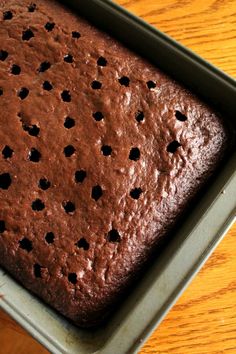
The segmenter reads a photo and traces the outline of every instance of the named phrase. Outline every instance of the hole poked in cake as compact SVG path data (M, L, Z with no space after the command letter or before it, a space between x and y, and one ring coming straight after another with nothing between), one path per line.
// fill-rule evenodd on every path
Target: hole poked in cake
M28 7L28 11L32 13L33 12L35 11L37 7L35 3L31 3Z
M44 81L43 85L43 89L47 91L51 91L53 88L52 84L48 81Z
M32 241L25 237L23 239L19 241L19 247L24 250L28 252L31 252L33 249Z
M144 117L145 119L144 114L142 111L137 111L135 117L136 121L139 123L143 121L144 121Z
M7 145L3 148L2 152L3 158L6 159L11 158L13 155L14 151Z
M4 89L0 88L0 96L4 95L3 94L3 90Z
M75 125L75 119L68 116L68 118L67 116L64 122L64 126L66 129L70 129L74 127Z
M105 116L101 113L103 112L98 111L94 113L93 112L93 117L95 120L96 121L101 121L104 117Z
M21 69L19 65L13 64L11 68L11 73L14 75L20 75L21 71Z
M30 29L28 29L22 32L22 40L24 41L28 41L34 37L34 34L32 30Z
M39 162L41 158L41 154L36 148L32 148L29 153L29 156L28 157L31 162L39 163L37 162Z
M5 222L4 220L0 220L0 233L4 233L6 231L6 227Z
M138 161L140 158L140 152L139 148L135 147L130 150L129 159L134 161Z
M98 66L105 67L107 64L107 60L103 57L102 56L98 58L97 63Z
M39 72L41 73L46 71L50 69L51 65L51 63L47 61L45 61L41 63L38 69L38 73Z
M80 248L86 251L89 250L89 244L85 238L81 238L75 245L79 248Z
M12 181L11 177L9 173L4 173L0 174L0 189L6 190L10 188L9 187L11 186Z
M45 239L48 244L52 244L54 242L55 236L53 232L49 232L45 235Z
M177 110L176 109L175 114L176 119L182 122L186 121L187 120L187 116L181 113L181 112Z
M82 183L85 179L87 175L86 171L82 170L79 170L75 172L75 182L78 183Z
M176 152L179 147L181 147L181 144L177 141L175 140L171 142L167 147L167 152L172 153L172 154Z
M29 89L25 87L22 87L18 92L18 97L22 100L26 99L29 94Z
M122 240L121 239L119 232L115 229L112 229L108 232L107 236L107 240L112 243L118 243Z
M69 273L68 276L68 281L74 285L77 283L77 274L75 273Z
M23 129L31 136L37 137L38 136L40 132L40 128L36 125L32 125L22 124Z
M4 50L0 50L0 59L1 61L5 61L6 60L8 56L8 52Z
M72 31L72 38L73 38L77 39L81 37L81 34L77 31Z
M40 199L38 198L32 202L31 206L33 211L41 211L45 209L45 205L43 201Z
M130 79L126 76L122 76L118 81L119 81L120 85L127 87L128 87L130 83Z
M34 272L34 276L37 278L42 278L42 269L43 267L36 263L37 264L34 264L33 268Z
M45 27L45 29L49 32L50 32L54 29L55 25L55 23L53 22L47 22L44 27Z
M130 194L131 198L136 199L136 200L139 199L139 198L142 193L142 189L139 187L140 188L135 188L130 191Z
M64 90L63 92L62 90L61 97L64 102L71 102L71 94L69 90Z
M112 154L112 150L111 146L107 145L103 145L101 148L101 150L104 156L110 156Z
M72 55L70 54L68 54L64 56L64 61L67 63L73 63L74 59Z
M76 149L71 145L67 145L64 149L64 153L65 157L70 157L75 153Z
M154 81L150 80L147 82L147 86L149 90L150 88L150 90L156 88L156 83Z
M92 89L94 90L98 90L102 88L102 83L96 80L94 80L91 84Z
M8 10L9 11L4 11L3 14L3 20L10 20L13 18L13 14L12 11Z
M40 189L45 190L49 189L51 185L50 181L49 180L45 178L41 178L39 181L38 185Z
M69 201L66 201L62 203L62 205L64 209L67 214L73 214L75 211L76 210L75 205L73 202Z
M91 195L92 199L95 199L93 200L98 201L102 196L103 192L101 186L97 185L93 187L92 190Z

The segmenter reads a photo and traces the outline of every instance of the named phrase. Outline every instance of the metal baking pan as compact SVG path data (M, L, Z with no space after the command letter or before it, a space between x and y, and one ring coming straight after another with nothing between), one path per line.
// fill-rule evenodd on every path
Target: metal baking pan
M27 291L2 270L0 270L0 307L8 313L34 337L53 353L84 354L98 353L105 354L112 354L135 353L173 305L182 292L210 255L235 219L236 209L236 157L235 148L232 148L208 189L200 199L165 249L148 270L145 276L112 317L107 324L95 330L83 330L74 326L68 321ZM96 24L122 41L129 47L140 53L200 96L206 101L214 106L231 125L232 139L235 140L236 120L236 82L231 78L167 36L112 2L107 0L66 0L65 3Z

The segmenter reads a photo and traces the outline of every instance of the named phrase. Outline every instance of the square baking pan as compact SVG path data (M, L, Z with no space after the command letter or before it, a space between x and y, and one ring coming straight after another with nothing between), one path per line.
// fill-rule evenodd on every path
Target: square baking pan
M116 37L127 46L148 59L178 81L182 83L221 113L230 127L232 145L210 185L199 198L169 242L145 273L145 275L106 324L97 329L83 330L73 325L13 280L7 273L0 269L0 306L34 337L53 353L84 354L100 353L105 354L114 354L135 353L168 312L182 292L213 251L235 219L236 209L236 153L235 148L236 114L236 82L231 78L167 36L112 2L107 0L68 0L64 3L96 25Z

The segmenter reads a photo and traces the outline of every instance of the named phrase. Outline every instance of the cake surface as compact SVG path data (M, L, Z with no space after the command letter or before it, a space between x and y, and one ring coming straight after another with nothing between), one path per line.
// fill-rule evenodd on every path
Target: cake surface
M186 207L215 168L222 155L227 137L221 119L207 105L155 67L82 19L54 1L38 0L33 3L29 1L0 0L0 264L25 286L78 325L91 326L100 322L111 310L134 279L140 268Z

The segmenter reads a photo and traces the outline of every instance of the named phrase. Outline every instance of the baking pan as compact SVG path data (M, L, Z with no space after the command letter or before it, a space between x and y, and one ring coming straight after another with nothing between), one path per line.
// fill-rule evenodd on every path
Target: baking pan
M84 330L76 327L14 281L10 276L0 269L0 307L6 311L34 337L53 353L84 354L98 353L105 354L136 353L144 341L161 321L182 292L210 255L235 219L236 209L236 159L235 144L232 144L227 157L222 163L221 167L211 184L189 214L168 245L147 271L144 277L105 325L95 330ZM95 24L115 36L131 48L147 58L170 75L198 94L206 101L214 106L230 124L232 141L235 142L236 119L236 82L231 78L167 36L112 2L107 0L66 0L66 4Z

